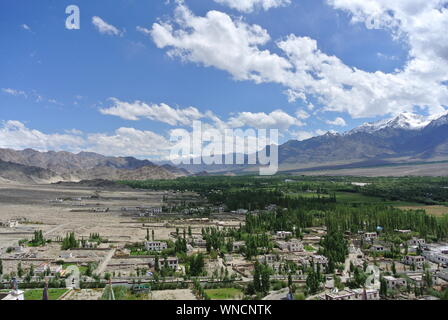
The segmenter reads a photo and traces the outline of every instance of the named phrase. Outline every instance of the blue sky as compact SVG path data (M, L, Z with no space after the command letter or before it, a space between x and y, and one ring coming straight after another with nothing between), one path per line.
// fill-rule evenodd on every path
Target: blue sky
M139 101L145 104L142 108L165 104L176 111L192 107L202 114L210 111L224 123L239 123L241 127L248 127L259 119L265 120L273 127L280 121L282 141L313 136L331 130L342 132L366 122L381 119L402 111L417 111L425 114L439 112L446 106L446 86L440 85L441 77L431 73L436 98L426 101L420 94L415 97L398 97L397 92L388 92L390 85L386 80L396 84L413 75L405 69L409 61L420 59L418 43L413 42L412 26L404 23L399 37L395 28L383 25L375 29L368 29L354 8L335 0L291 0L278 7L242 11L232 8L231 1L187 0L182 3L163 0L110 0L106 1L17 0L0 2L0 119L2 123L0 147L48 149L79 151L83 149L120 155L126 152L139 157L154 157L156 153L127 149L120 152L120 127L164 137L174 128L189 128L188 122L167 123L155 115L139 112L132 121L117 110L128 102L127 111ZM181 37L176 31L189 33L210 42L207 47L219 46L207 32L184 26L174 19L181 7L185 15L182 19L204 19L211 10L221 13L215 18L246 26L258 25L270 38L249 46L259 58L262 51L291 64L297 63L291 55L296 53L312 39L320 51L312 51L305 59L308 66L303 69L316 77L303 87L304 77L286 67L281 70L282 77L272 74L268 59L255 66L248 64L246 74L240 76L223 65L219 50L206 52L191 42L191 38ZM81 16L81 30L65 29L65 8L72 4L79 5ZM371 98L353 93L357 81L364 79L379 97ZM321 64L330 57L337 57L338 61L329 63L334 70L310 70L314 60ZM154 32L154 22L166 31L172 29L175 40L166 42L160 33ZM104 24L113 27L118 33L102 32L91 20L98 16ZM407 11L398 6L380 11L396 10L396 19L405 22ZM342 89L342 93L319 95L322 90L333 85ZM306 99L288 100L287 89L305 95ZM280 118L269 123L269 117L274 110L281 110ZM332 75L342 68L345 80L334 80ZM290 51L279 48L278 41L285 41ZM249 74L262 74L263 81L256 81ZM388 105L382 96L397 98ZM361 100L346 107L347 102L355 98ZM292 34L301 39L295 42L287 37ZM413 91L416 83L400 91ZM97 140L105 141L100 147ZM109 147L117 142L117 148ZM395 79L386 79L391 74ZM228 49L238 51L235 46Z

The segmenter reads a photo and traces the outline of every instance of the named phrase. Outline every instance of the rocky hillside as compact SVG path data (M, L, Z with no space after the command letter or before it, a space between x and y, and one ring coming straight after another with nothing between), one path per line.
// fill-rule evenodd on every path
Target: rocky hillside
M40 152L30 149L19 151L8 149L0 149L0 181L11 181L25 183L51 183L61 181L75 181L100 179L109 180L139 180L162 179L173 179L179 177L189 175L188 171L168 165L158 166L147 160L141 160L131 157L107 157L99 154L83 152L76 154L68 152Z

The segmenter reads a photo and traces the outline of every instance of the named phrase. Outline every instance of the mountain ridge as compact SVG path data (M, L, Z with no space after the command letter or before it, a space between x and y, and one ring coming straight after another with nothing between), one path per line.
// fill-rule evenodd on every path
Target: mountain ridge
M93 180L97 179L114 180L138 180L161 179L175 179L175 178L188 175L188 171L180 169L170 165L159 166L148 160L141 160L131 157L110 157L95 153L89 152L81 152L77 154L65 151L61 151L57 152L53 151L42 152L32 149L17 150L9 149L0 149L0 178L7 181L12 181L28 183L39 183L64 181L69 182L75 182L83 180Z

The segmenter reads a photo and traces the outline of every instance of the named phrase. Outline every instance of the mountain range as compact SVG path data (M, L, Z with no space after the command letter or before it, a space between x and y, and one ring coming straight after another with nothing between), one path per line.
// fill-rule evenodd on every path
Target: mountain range
M367 170L353 170L363 168L379 168L375 171L370 170L369 175L395 174L400 175L412 174L419 175L433 175L439 172L432 172L440 167L443 171L439 173L448 175L448 167L446 163L448 159L448 114L426 117L411 113L403 113L389 119L364 124L344 133L327 132L326 134L301 141L291 140L278 146L280 171L292 173L335 174L357 174L362 175ZM211 166L197 165L182 165L181 167L193 172L207 171L217 173L244 173L258 170L257 166L243 166L215 165ZM381 169L387 166L395 166L394 170L390 172ZM409 169L409 165L419 167ZM431 169L426 165L431 164Z
M403 162L422 161L448 159L448 114L435 118L427 118L410 113L403 113L394 118L372 123L368 123L342 134L329 132L322 136L316 137L303 141L289 141L279 147L279 163L284 164L318 164L336 162L375 160L390 160L399 159Z
M167 164L162 166L157 165L147 160L141 160L131 157L108 157L95 153L87 152L83 152L76 154L64 151L60 152L48 151L50 152L41 152L31 149L27 149L19 151L10 149L0 149L0 179L8 181L13 181L29 183L45 183L63 181L73 181L103 179L108 180L136 180L159 179L173 179L182 176L187 176L189 172Z
M410 113L403 113L393 118L365 124L344 133L329 132L321 136L311 138L303 141L291 140L279 146L279 157L280 171L294 173L325 174L362 174L368 171L370 175L448 175L448 114L436 117L426 117ZM256 166L192 165L173 166L168 163L155 163L130 157L111 157L89 152L72 153L68 152L41 152L30 149L20 151L9 149L0 149L0 181L16 181L30 183L40 183L102 179L109 180L127 180L172 179L193 174L205 175L209 172L225 174L248 173L256 169Z

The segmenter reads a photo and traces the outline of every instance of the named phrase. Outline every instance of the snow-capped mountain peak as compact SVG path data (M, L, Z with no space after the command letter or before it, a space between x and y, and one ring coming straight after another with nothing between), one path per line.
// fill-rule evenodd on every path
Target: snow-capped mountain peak
M442 115L429 116L425 116L416 114L414 113L406 112L392 118L382 120L375 122L366 123L348 132L348 134L363 133L371 133L379 131L388 128L394 129L409 130L420 130L424 128L434 121L443 121L444 118L448 124L448 119L447 115L440 117Z
M417 130L421 129L425 127L429 124L431 120L424 116L412 113L402 113L389 122L387 126L392 128L408 130Z
M433 127L437 127L448 124L448 113L446 113L446 114L433 120L429 125L429 126Z

